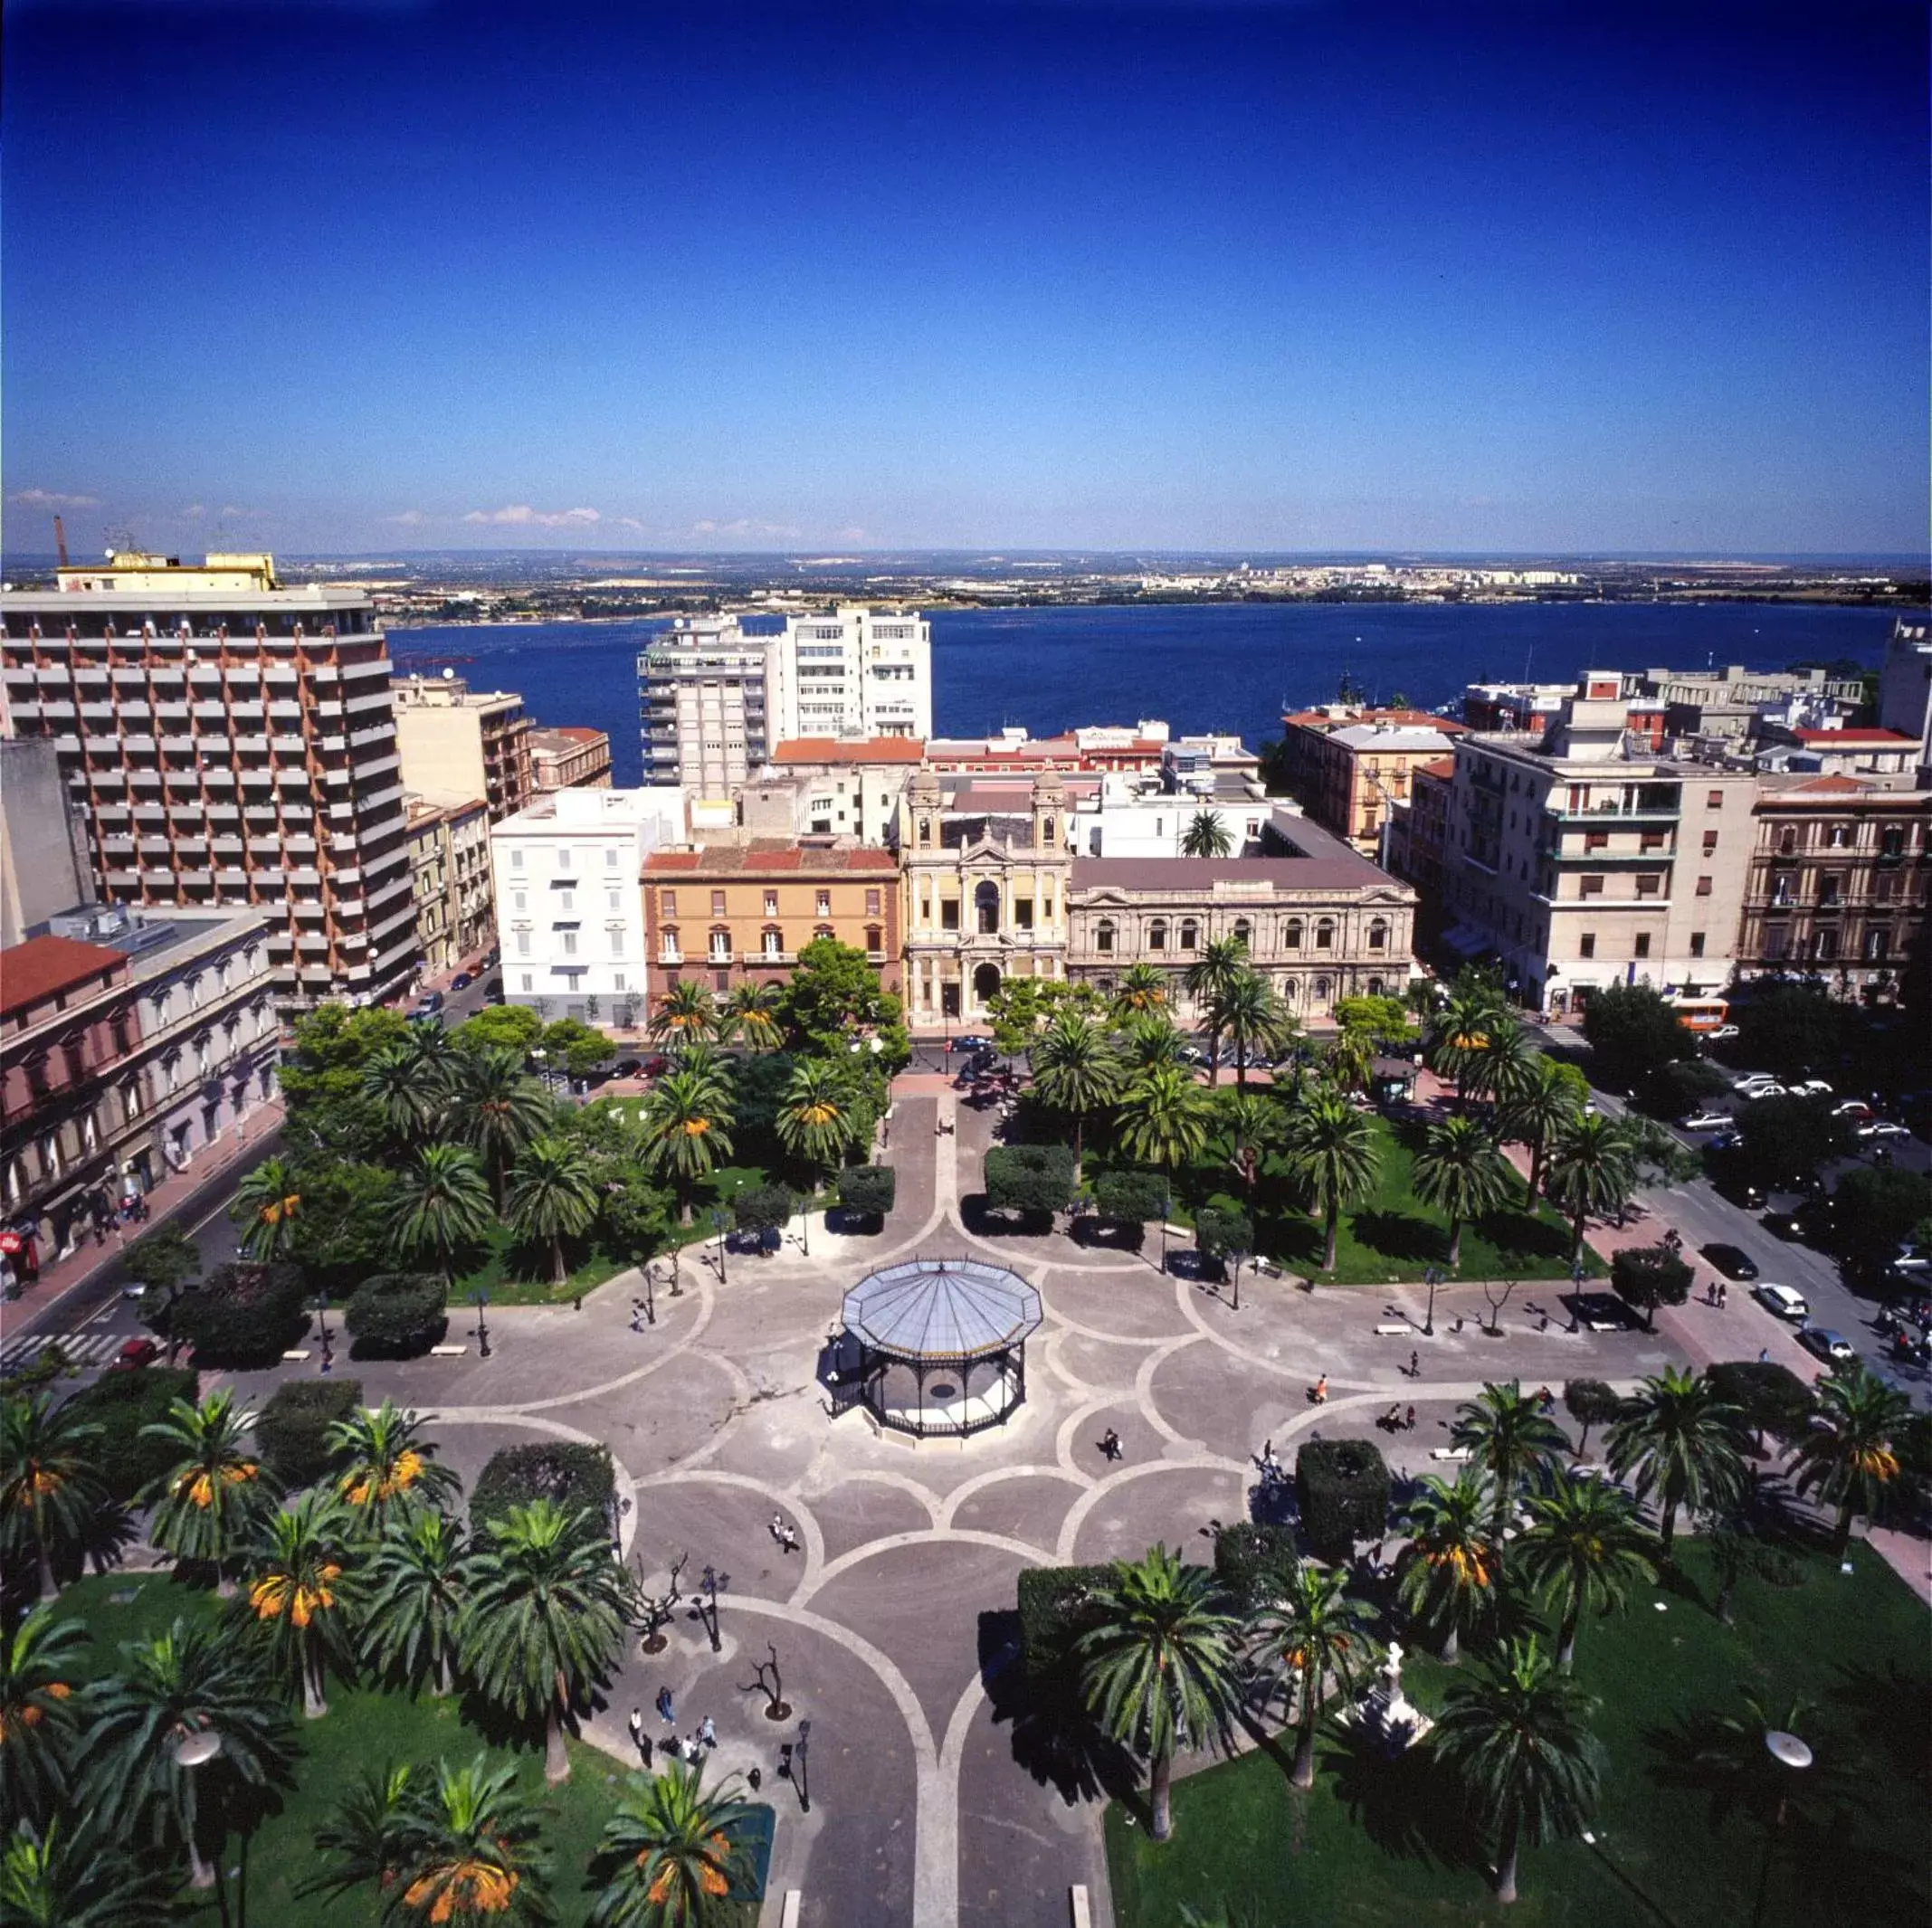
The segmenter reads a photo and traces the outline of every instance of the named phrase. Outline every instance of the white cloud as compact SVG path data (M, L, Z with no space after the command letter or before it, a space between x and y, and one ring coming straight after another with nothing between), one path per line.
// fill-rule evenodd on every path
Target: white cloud
M389 524L405 527L420 527L431 519L424 512L415 508L411 508L384 519Z
M559 512L540 511L527 504L507 506L493 511L472 510L463 517L465 523L476 525L546 527L565 527L595 525L602 519L600 512L592 508L577 508Z
M865 539L867 532L861 527L852 526L842 529L836 532L835 540L846 543L859 543Z
M224 505L219 512L220 518L233 519L250 519L259 518L263 512L258 509L233 505Z
M63 493L37 489L30 489L14 492L10 499L14 502L31 508L55 509L98 506L100 499L89 495Z
M741 518L729 522L719 522L711 518L703 518L692 525L690 533L695 537L725 536L798 538L803 532L795 526L761 522Z
M194 520L203 518L206 513L205 505L197 502L188 506L181 511L181 519Z
M632 517L618 518L618 526L642 533L645 531L645 525L641 519Z

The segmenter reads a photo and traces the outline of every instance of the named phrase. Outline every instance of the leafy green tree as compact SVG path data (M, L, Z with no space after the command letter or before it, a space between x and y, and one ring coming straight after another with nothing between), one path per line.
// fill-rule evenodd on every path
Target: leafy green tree
M1451 1684L1429 1743L1436 1757L1456 1779L1498 1846L1495 1888L1499 1902L1516 1901L1519 1847L1580 1832L1596 1806L1598 1785L1586 1721L1594 1703L1573 1680L1558 1672L1534 1638L1510 1643L1503 1654Z
M447 1285L453 1275L457 1258L484 1239L494 1219L489 1187L475 1154L464 1147L433 1143L424 1147L414 1163L400 1173L392 1203L390 1228L395 1243L406 1258L430 1259Z
M1762 1453L1767 1430L1787 1446L1804 1436L1816 1410L1816 1400L1807 1384L1787 1366L1765 1359L1715 1363L1707 1369L1706 1379L1718 1399L1738 1409L1742 1425L1753 1431L1756 1448Z
M122 1263L129 1280L144 1288L140 1309L143 1323L167 1342L169 1366L175 1363L177 1342L171 1331L171 1313L184 1286L202 1272L202 1258L199 1248L178 1223L169 1222L156 1227L127 1247Z
M661 992L648 1028L652 1039L677 1048L692 1041L718 1037L722 1022L710 990L699 979L679 979Z
M1195 1243L1204 1257L1221 1260L1234 1255L1252 1253L1254 1248L1254 1227L1247 1212L1233 1208L1204 1206L1195 1214Z
M340 1467L336 1492L359 1535L378 1539L395 1527L406 1526L424 1508L437 1508L458 1493L461 1482L453 1470L437 1461L438 1446L424 1435L425 1421L414 1410L403 1411L385 1397L378 1409L359 1408L329 1426L327 1444Z
M1417 1198L1444 1211L1450 1221L1448 1264L1452 1269L1460 1265L1461 1235L1466 1222L1499 1209L1513 1189L1513 1177L1506 1157L1488 1133L1473 1119L1465 1116L1449 1118L1431 1127L1413 1166L1413 1187Z
M238 1407L233 1389L224 1387L196 1404L181 1399L172 1402L167 1420L142 1429L176 1455L174 1464L142 1496L153 1509L148 1531L152 1543L182 1560L212 1565L218 1582L226 1585L225 1567L249 1547L280 1502L280 1485L251 1447L256 1412Z
M1543 1492L1531 1495L1528 1502L1529 1524L1510 1547L1509 1556L1531 1588L1556 1607L1559 1624L1556 1664L1560 1673L1571 1672L1578 1625L1585 1610L1604 1614L1623 1608L1632 1586L1655 1580L1655 1539L1641 1524L1628 1496L1609 1482L1558 1471Z
M1756 1099L1745 1104L1737 1115L1737 1126L1741 1141L1739 1157L1744 1170L1759 1184L1767 1187L1802 1184L1823 1163L1845 1152L1853 1142L1849 1121L1833 1116L1828 1099L1794 1095Z
M1745 1478L1743 1419L1739 1410L1722 1401L1702 1376L1669 1367L1661 1374L1646 1377L1607 1434L1608 1463L1617 1479L1632 1479L1639 1501L1655 1500L1661 1514L1661 1540L1666 1554L1672 1545L1677 1512L1681 1505L1696 1512L1708 1511L1739 1491Z
M1584 1032L1604 1078L1632 1089L1676 1059L1691 1054L1691 1038L1662 995L1647 984L1612 984L1592 992L1584 1014Z
M1754 986L1753 995L1737 1007L1739 1055L1749 1064L1765 1067L1783 1077L1810 1076L1817 1068L1835 1063L1847 1049L1859 1021L1856 1013L1831 997L1822 984L1790 982Z
M1442 1659L1452 1665L1458 1660L1461 1635L1488 1619L1496 1602L1500 1561L1491 1530L1493 1513L1490 1480L1480 1467L1464 1467L1452 1485L1427 1475L1420 1482L1401 1520L1410 1540L1397 1561L1397 1593L1406 1612L1438 1634Z
M1376 1051L1373 1035L1360 1027L1343 1026L1331 1041L1322 1059L1323 1072L1337 1089L1347 1093L1366 1090L1373 1075Z
M376 1667L398 1669L414 1686L430 1683L433 1693L446 1696L454 1691L470 1547L461 1522L439 1512L424 1510L390 1519L374 1552L369 1571L369 1593L363 1631L365 1657Z
M1832 1192L1832 1243L1851 1262L1869 1271L1889 1264L1932 1212L1932 1177L1894 1166L1861 1166L1842 1173Z
M1114 994L1114 1008L1123 1018L1166 1012L1171 1003L1168 974L1149 963L1137 962L1127 968L1116 984Z
M1361 995L1337 999L1333 1008L1337 1023L1343 1029L1363 1031L1378 1045L1393 1049L1413 1049L1420 1034L1410 1021L1407 1007L1401 998L1385 995Z
M353 1623L362 1591L353 1545L354 1520L334 1494L310 1490L268 1519L252 1562L247 1606L267 1635L274 1670L282 1680L298 1683L306 1717L313 1721L327 1714L326 1676L330 1664L347 1670L354 1663Z
M794 1068L776 1121L777 1135L787 1151L805 1163L816 1185L838 1167L853 1145L857 1133L856 1109L842 1068L827 1059L810 1058L800 1060Z
M680 1070L661 1076L644 1103L641 1143L647 1162L671 1183L679 1199L680 1223L690 1225L695 1187L732 1154L732 1115L728 1095L703 1074Z
M1545 1479L1558 1467L1568 1442L1534 1395L1525 1395L1518 1380L1507 1383L1487 1382L1478 1399L1459 1406L1451 1428L1453 1444L1470 1450L1473 1461L1489 1476L1493 1497L1492 1536L1499 1542L1508 1526L1518 1496L1525 1483Z
M238 1243L244 1256L262 1263L272 1263L288 1256L294 1243L297 1220L302 1201L293 1166L281 1156L271 1156L249 1172L239 1183L229 1214L238 1229Z
M1290 1117L1287 1129L1286 1160L1290 1174L1323 1220L1325 1241L1321 1270L1333 1271L1336 1262L1340 1213L1345 1206L1368 1194L1374 1188L1379 1164L1379 1147L1374 1126L1337 1091L1317 1091Z
M158 1869L141 1866L118 1844L84 1818L77 1825L52 1818L38 1828L24 1820L0 1850L0 1916L17 1928L161 1928L174 1917L167 1882Z
M1198 1010L1204 1012L1208 1027L1208 1052L1211 1086L1218 1082L1220 1031L1213 1020L1213 1002L1225 994L1238 976L1249 968L1248 946L1237 937L1209 938L1184 974L1184 986Z
M537 1011L520 1004L488 1006L448 1033L453 1047L458 1051L507 1050L514 1054L515 1063L520 1068L530 1051L539 1042L544 1026Z
M518 1718L541 1717L546 1730L546 1779L555 1785L570 1775L564 1721L607 1674L633 1614L632 1591L625 1571L612 1556L604 1523L586 1514L568 1515L549 1501L539 1500L490 1519L464 1572L468 1597L460 1639L467 1669L490 1701Z
M457 1061L453 1074L451 1116L460 1125L462 1140L476 1153L490 1174L491 1194L500 1210L506 1192L508 1172L527 1145L551 1129L552 1105L541 1084L526 1072L524 1054L512 1048L484 1047L465 1051Z
M564 1250L564 1239L580 1237L595 1221L599 1204L588 1160L576 1147L558 1138L543 1137L527 1145L515 1168L507 1203L509 1222L519 1237L547 1241L551 1258L551 1284L561 1285L569 1276Z
M1109 1735L1148 1763L1152 1838L1165 1842L1172 1834L1170 1784L1174 1756L1179 1749L1195 1750L1225 1734L1242 1696L1238 1657L1242 1624L1225 1603L1210 1570L1186 1565L1158 1543L1139 1562L1114 1562L1107 1582L1093 1589L1090 1604L1099 1622L1076 1642L1080 1691Z
M676 1211L674 1200L654 1182L654 1174L642 1163L618 1158L604 1163L597 1172L599 1235L607 1251L638 1264L662 1252L670 1239Z
M1532 1088L1539 1075L1537 1068L1544 1054L1537 1049L1527 1029L1514 1018L1501 1017L1489 1025L1487 1044L1472 1059L1463 1081L1463 1088L1504 1107Z
M1654 1309L1661 1305L1680 1305L1688 1298L1694 1274L1691 1267L1668 1246L1629 1248L1615 1252L1612 1264L1612 1282L1619 1298L1643 1315L1647 1331L1654 1331Z
M1204 808L1194 812L1190 819L1181 842L1182 854L1187 857L1207 859L1223 859L1231 856L1233 847L1232 838L1219 812Z
M671 1761L654 1777L633 1777L604 1827L589 1874L600 1887L589 1918L592 1928L723 1928L737 1918L728 1899L733 1888L748 1887L751 1867L747 1844L757 1812L743 1798L735 1776L710 1793L703 1789L703 1766Z
M386 1165L312 1158L295 1166L295 1184L303 1204L295 1220L290 1255L314 1290L327 1290L332 1297L347 1295L368 1274L387 1268L392 1256L388 1228L396 1173Z
M1586 1452L1591 1427L1612 1422L1622 1410L1623 1397L1607 1382L1588 1377L1566 1382L1563 1395L1566 1410L1581 1429L1575 1453L1580 1460Z
M1235 1061L1238 1088L1245 1090L1248 1065L1253 1057L1271 1055L1284 1042L1293 1024L1266 978L1252 970L1242 970L1210 998L1207 1013L1211 1036L1224 1038Z
M545 1027L540 1046L549 1062L572 1078L582 1078L613 1057L615 1047L606 1033L576 1019L566 1017Z
M87 1633L81 1620L55 1620L52 1608L44 1604L31 1611L9 1630L0 1627L0 1813L8 1824L45 1825L69 1804L88 1698L86 1692Z
M1852 1518L1861 1512L1872 1518L1886 1487L1899 1476L1900 1459L1897 1443L1911 1418L1910 1401L1861 1366L1825 1378L1818 1392L1819 1428L1808 1429L1797 1444L1793 1463L1800 1493L1816 1492L1825 1503L1839 1507L1833 1539L1833 1551L1841 1555L1848 1543Z
M1526 1208L1533 1210L1541 1181L1547 1152L1551 1144L1562 1138L1583 1116L1589 1089L1580 1072L1543 1054L1536 1059L1528 1078L1499 1108L1498 1124L1505 1141L1524 1144L1531 1154L1526 1183Z
M888 1069L897 1068L909 1054L899 1000L882 989L878 970L862 951L829 938L814 938L798 951L796 966L781 992L781 1016L794 1044L812 1044L823 1056L843 1050L852 1033L871 1030L885 1040Z
M1129 1155L1171 1173L1197 1157L1206 1143L1209 1113L1205 1097L1189 1072L1177 1066L1157 1066L1138 1073L1126 1087L1121 1096L1118 1139Z
M1170 1209L1169 1182L1163 1173L1136 1170L1111 1169L1101 1172L1093 1187L1093 1205L1098 1217L1118 1224L1141 1227L1151 1221L1165 1220Z
M1628 1141L1615 1121L1599 1113L1581 1116L1561 1132L1549 1149L1545 1175L1545 1192L1571 1221L1573 1256L1581 1254L1585 1224L1590 1216L1607 1217L1622 1210L1635 1189L1634 1166Z
M997 1211L1058 1212L1069 1206L1073 1195L1073 1164L1070 1149L1060 1144L994 1146L986 1153L983 1167L988 1207Z
M1088 1118L1115 1103L1122 1086L1122 1067L1104 1030L1092 1018L1076 1011L1064 1011L1056 1016L1032 1048L1033 1091L1039 1101L1073 1120L1076 1184L1083 1158L1084 1129Z
M719 1013L719 1035L738 1040L754 1051L776 1050L783 1043L784 1029L780 1014L782 999L779 986L769 982L757 983L743 982L732 988Z
M94 1444L103 1430L43 1392L0 1398L0 1562L17 1573L32 1566L38 1570L40 1597L51 1597L56 1590L55 1571L82 1558L108 1500L94 1465Z
M1284 1690L1299 1705L1299 1734L1290 1783L1304 1790L1313 1786L1316 1735L1328 1679L1337 1678L1346 1695L1353 1689L1356 1664L1372 1654L1373 1609L1347 1593L1345 1568L1324 1569L1306 1562L1298 1568L1284 1593L1263 1609L1256 1632L1258 1657L1281 1678Z
M411 1028L400 1013L379 1007L354 1010L330 1002L295 1021L293 1047L283 1051L277 1077L286 1109L283 1136L296 1163L320 1156L371 1163L382 1157L388 1131L380 1111L363 1090L363 1073L369 1058L408 1040Z
M799 1201L786 1185L766 1183L742 1185L731 1197L730 1209L733 1224L738 1230L758 1238L762 1249L766 1234L783 1231L799 1208ZM858 1167L858 1173L878 1168ZM850 1178L852 1170L841 1175Z

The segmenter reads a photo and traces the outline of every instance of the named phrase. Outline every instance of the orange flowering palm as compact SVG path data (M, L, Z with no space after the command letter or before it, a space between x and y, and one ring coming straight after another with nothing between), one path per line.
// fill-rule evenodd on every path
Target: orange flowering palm
M238 1556L276 1508L280 1488L250 1448L254 1413L237 1408L232 1391L221 1391L197 1405L186 1401L174 1401L167 1420L143 1428L143 1435L166 1441L180 1454L176 1463L141 1496L155 1507L148 1534L153 1543L182 1559L214 1565L219 1579L226 1563Z
M88 1641L79 1620L55 1621L50 1607L41 1607L25 1617L8 1637L0 1638L0 1806L7 1816L44 1826L68 1799L81 1729L82 1701L75 1695Z
M279 1674L299 1678L306 1716L318 1719L327 1713L324 1686L328 1665L347 1666L354 1653L352 1619L361 1594L357 1576L348 1564L353 1523L347 1512L331 1494L310 1491L290 1510L274 1514L261 1543L246 1601L253 1618L268 1633Z
M1442 1658L1452 1663L1458 1658L1461 1634L1487 1615L1496 1600L1497 1552L1491 1534L1494 1512L1489 1477L1474 1467L1466 1467L1452 1486L1434 1477L1424 1478L1404 1517L1411 1542L1399 1561L1398 1593L1404 1607L1419 1621L1441 1631Z
M391 1524L412 1515L426 1505L434 1505L458 1487L454 1472L435 1462L436 1445L421 1437L422 1422L414 1411L403 1412L387 1400L373 1412L360 1410L329 1428L328 1444L347 1467L338 1480L338 1494L369 1536L379 1537Z
M654 1778L634 1777L605 1828L590 1871L603 1885L589 1918L593 1928L710 1928L728 1920L728 1897L735 1886L743 1893L748 1878L747 1835L756 1810L743 1800L735 1777L711 1794L702 1789L702 1767L671 1762Z

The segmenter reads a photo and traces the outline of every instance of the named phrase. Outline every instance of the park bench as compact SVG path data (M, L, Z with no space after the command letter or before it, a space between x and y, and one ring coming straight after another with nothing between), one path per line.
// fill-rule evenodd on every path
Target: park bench
M289 1349L282 1352L281 1358L286 1363L305 1363L311 1357L311 1352L307 1349Z
M1431 1448L1430 1456L1432 1460L1462 1463L1469 1461L1472 1456L1470 1448L1451 1446Z
M450 1358L465 1356L468 1351L468 1345L461 1344L447 1344L433 1345L430 1350L430 1356Z
M1402 1336L1411 1334L1415 1328L1408 1321L1392 1322L1385 1321L1376 1325L1375 1331L1377 1336Z

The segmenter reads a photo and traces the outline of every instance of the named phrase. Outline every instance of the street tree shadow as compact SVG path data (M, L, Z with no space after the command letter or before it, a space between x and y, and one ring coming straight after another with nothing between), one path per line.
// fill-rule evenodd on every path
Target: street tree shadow
M1041 1785L1052 1785L1065 1803L1111 1798L1142 1809L1142 1778L1136 1760L1098 1725L1080 1695L1071 1664L1064 1664L1043 1675L1029 1675L1023 1657L1020 1613L1009 1610L982 1613L979 1619L978 1656L981 1676L997 1725L1009 1726L1013 1759Z
M1375 1846L1394 1858L1421 1861L1450 1870L1480 1866L1483 1861L1481 1838L1467 1812L1460 1789L1426 1745L1413 1745L1391 1755L1376 1739L1351 1725L1333 1726L1320 1757L1322 1771L1333 1773L1335 1793Z

